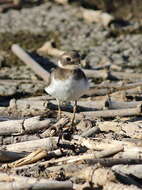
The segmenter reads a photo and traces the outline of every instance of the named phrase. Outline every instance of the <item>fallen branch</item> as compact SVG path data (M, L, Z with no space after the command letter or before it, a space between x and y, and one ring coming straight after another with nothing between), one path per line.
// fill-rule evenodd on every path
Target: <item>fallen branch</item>
M27 118L29 119L15 120L11 120L0 122L0 135L16 135L14 134L18 135L27 133L40 130L46 128L48 128L52 122L54 120L50 119L42 119L42 117L38 116L37 117Z
M131 94L133 92L131 91L136 91L138 94L141 90L142 82L139 82L127 84L120 83L122 84L114 83L115 84L111 83L109 83L105 82L107 83L102 83L98 85L94 85L96 86L90 88L86 94L87 95L89 96L94 95L103 95L115 93L117 94L118 93L122 93L119 91L126 91L124 92L129 93L129 91L130 91ZM129 89L134 89L132 90Z
M74 135L73 138L72 142L78 144L82 144L80 145L85 146L90 149L99 150L106 150L115 149L113 148L117 147L119 148L123 146L124 149L127 150L132 147L136 147L136 144L131 142L123 141L114 140L106 139L97 139L91 140L93 139L86 138L76 135Z
M141 105L139 105L135 108L125 109L108 110L94 111L90 111L89 113L89 111L78 113L76 115L76 119L81 120L79 119L88 118L86 119L90 118L88 119L101 118L99 117L106 118L111 118L119 116L119 117L132 116L136 116L141 115ZM65 115L69 117L73 116L72 115L72 113L66 112L61 112Z
M48 83L50 79L50 75L49 72L44 69L34 60L19 46L19 45L15 44L11 46L13 47L11 48L14 54L16 55L26 64L39 76Z
M25 177L14 175L9 175L4 173L0 173L0 181L1 187L0 185L0 190L21 190L25 189L29 190L31 189L44 190L42 189L49 190L53 189L62 190L60 189L67 190L72 190L73 185L71 181L60 181L50 180L34 178Z
M4 147L7 151L20 152L31 152L38 149L38 148L42 148L48 151L57 149L57 147L58 137L48 137L50 138L45 138L43 139L30 141L24 142L13 144L8 145L6 146L2 146L3 149Z

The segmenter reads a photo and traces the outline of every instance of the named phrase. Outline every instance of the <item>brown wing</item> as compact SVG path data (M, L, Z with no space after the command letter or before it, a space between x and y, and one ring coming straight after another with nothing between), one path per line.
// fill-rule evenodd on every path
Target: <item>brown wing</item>
M79 80L84 78L86 81L87 79L84 73L81 69L78 68L78 69L73 70L73 76L75 80Z
M70 76L71 74L72 76L75 80L79 80L83 78L86 80L87 79L84 73L81 69L73 69L75 70L60 68L56 68L52 73L54 76L54 78L62 80L68 79Z

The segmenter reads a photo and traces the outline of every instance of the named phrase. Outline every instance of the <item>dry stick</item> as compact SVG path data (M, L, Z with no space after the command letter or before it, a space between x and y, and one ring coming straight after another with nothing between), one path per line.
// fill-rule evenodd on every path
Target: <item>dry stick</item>
M131 80L138 80L142 79L142 77L141 73L133 73L121 72L117 72L113 71L112 70L111 75L116 77L117 79L126 80L126 79Z
M11 48L14 54L16 55L25 63L38 75L44 80L48 83L49 81L50 76L49 72L44 69L35 61L19 46L19 45L15 44L11 46L13 47Z
M61 181L51 180L41 179L18 176L19 175L9 175L5 173L0 173L0 190L21 190L25 189L30 190L30 189L43 190L61 190L72 190L73 185L71 181Z
M30 118L27 119L17 120L12 120L0 122L0 135L13 135L17 134L15 135L24 134L30 132L36 131L39 130L46 128L48 128L52 122L54 120L52 119L42 119L42 117L38 116Z
M141 105L139 105L135 108L125 109L109 110L96 111L84 112L79 113L81 114L77 113L76 115L76 119L81 119L85 117L88 118L92 119L96 118L100 118L100 117L104 118L108 118L120 116L120 117L125 116L136 116L141 115ZM61 112L65 115L69 117L71 117L71 113L67 112Z
M7 151L22 152L31 152L38 149L38 148L42 148L47 150L48 151L57 149L57 147L58 137L48 137L50 138L45 138L43 139L30 141L18 143L5 146L1 146L4 147Z
M125 109L109 110L98 111L92 112L83 112L81 113L90 118L94 118L99 117L106 118L120 116L120 117L124 116L128 116L141 115L141 105L139 105L135 108Z
M20 110L29 109L27 110L34 109L43 110L47 110L48 106L48 100L49 99L45 100L35 100L27 98L28 99L22 99L18 100L14 99L10 100L9 107L11 108L15 108ZM48 95L47 97L48 98Z
M138 80L142 79L142 75L139 73L134 73L118 72L111 71L109 72L105 71L104 74L104 76L102 76L101 71L102 73L101 69L99 72L97 71L98 72L97 76L101 76L99 77L102 78L106 79L107 78L112 79L116 78L115 79L127 80L125 79L132 80ZM94 70L84 69L85 74L89 77L92 78L96 78L95 73L96 75L96 71Z
M137 147L135 143L115 140L107 139L92 139L94 140L87 138L86 138L76 135L74 135L73 138L74 139L70 142L74 143L84 146L85 146L90 149L99 150L106 150L106 148L107 146L107 149L111 149L117 147L123 146L125 150L125 151L131 149L132 149L132 147L136 148ZM140 148L139 150L141 150Z
M136 88L136 89L141 87L142 86L142 82L135 82L137 83L132 83L124 85L120 84L122 85L116 83L114 84L108 83L110 84L104 83L106 84L95 85L95 86L90 88L86 94L87 95L89 96L94 95L105 95L109 93L109 94L112 93L116 93L114 92L119 93L116 91L122 91L127 90L126 92L130 89ZM139 90L140 92L140 89L136 90L138 91Z
M137 146L138 147L129 148L124 151L125 152L121 152L114 156L115 158L130 159L137 159L142 158L142 148Z

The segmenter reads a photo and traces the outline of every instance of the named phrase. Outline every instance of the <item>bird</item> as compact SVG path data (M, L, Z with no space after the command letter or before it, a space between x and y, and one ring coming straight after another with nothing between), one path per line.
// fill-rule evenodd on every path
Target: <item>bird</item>
M88 91L89 87L89 83L87 78L85 74L81 69L81 57L79 51L75 50L71 50L71 51L64 52L59 58L58 62L58 66L52 71L50 75L50 79L48 84L46 88L45 86L45 91L50 95L55 98L56 98L58 106L58 117L61 118L61 107L60 109L61 102L65 102L74 101L73 112L72 123L74 123L76 110L77 108L77 102L81 96L82 96Z

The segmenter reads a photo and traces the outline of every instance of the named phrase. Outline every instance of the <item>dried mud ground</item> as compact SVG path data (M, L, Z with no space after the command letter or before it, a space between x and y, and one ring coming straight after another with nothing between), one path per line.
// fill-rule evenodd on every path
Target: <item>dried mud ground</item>
M2 178L2 172L6 173L10 176L14 175L37 178L39 181L43 179L52 179L60 181L70 180L72 184L66 184L62 189L142 189L142 183L141 166L142 168L141 151L142 128L141 119L141 109L130 116L126 114L130 108L135 109L132 102L137 102L136 105L141 105L142 97L141 81L142 79L142 24L140 20L130 20L124 25L112 23L107 28L98 23L88 23L78 16L78 5L61 5L49 1L49 2L36 6L19 10L10 10L0 14L0 122L0 135L1 153L0 157L1 167L0 181L3 185L0 189L13 189L5 185L14 181L19 184L19 189L22 189L20 181L13 177L8 180ZM103 115L99 117L94 116L78 117L74 126L76 130L70 131L71 126L70 119L65 113L71 113L72 109L69 105L61 107L64 111L61 120L57 121L57 105L53 98L45 94L44 89L46 83L12 53L11 46L16 43L25 49L40 64L50 72L54 62L57 62L57 58L49 55L38 55L36 50L42 46L47 41L54 41L58 49L65 51L73 49L80 50L83 59L88 61L83 65L84 69L94 69L100 73L105 71L104 65L110 64L110 72L117 73L114 77L94 76L89 77L90 87L96 87L100 85L100 89L108 89L108 90L84 96L80 101L81 102L78 111L78 115L85 114L83 111L88 111L90 106L92 111L104 110L103 107L107 107L104 101L109 97L109 101L117 102L113 109L119 110L118 115L107 117ZM117 87L122 87L130 83L136 84L138 81L141 85L136 85L134 89L119 91ZM57 142L60 133L64 133L60 146ZM103 106L94 107L95 102L104 102ZM51 189L42 185L35 188L40 189ZM29 158L25 158L29 153L34 154ZM120 108L123 109L124 114L119 114ZM27 190L35 187L26 186ZM51 143L49 137L53 137ZM28 144L17 144L26 142ZM60 157L66 160L59 160ZM42 142L46 139L50 141ZM105 179L101 180L102 175ZM59 189L58 185L55 189ZM25 160L20 159L24 157Z

